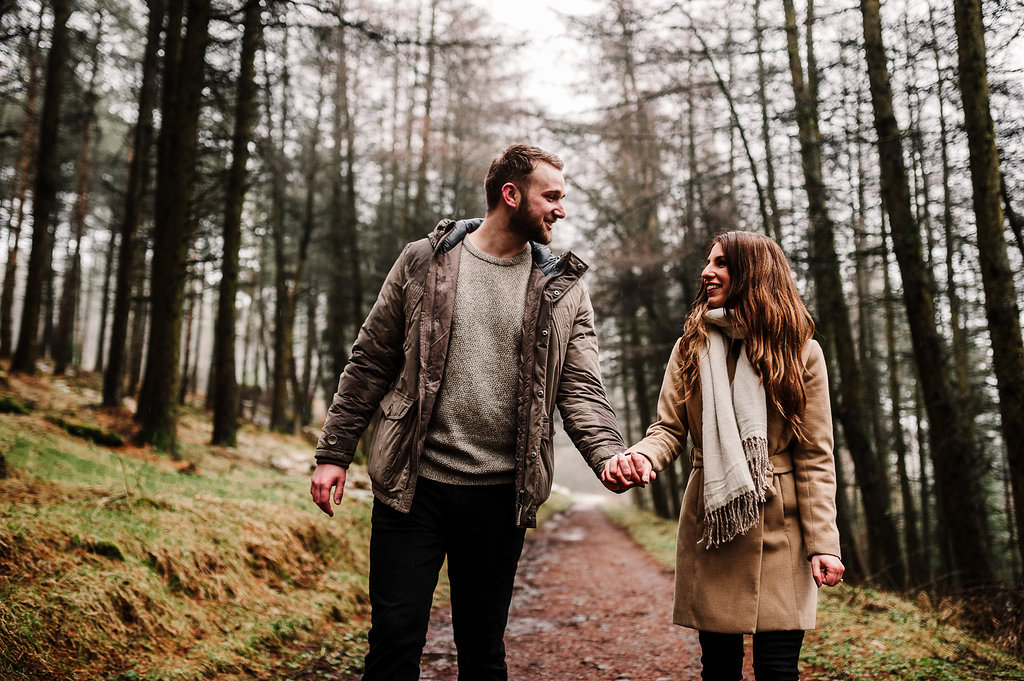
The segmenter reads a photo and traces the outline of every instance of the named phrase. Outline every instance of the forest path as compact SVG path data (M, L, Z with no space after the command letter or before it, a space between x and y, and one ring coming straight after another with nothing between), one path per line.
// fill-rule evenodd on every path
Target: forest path
M518 573L505 640L510 679L518 681L544 681L603 680L688 681L700 679L699 649L696 632L671 624L673 573L657 564L629 535L613 524L599 509L584 499L529 533ZM455 681L457 674L455 647L452 641L450 607L435 608L421 665L423 681ZM749 649L745 661L745 679L751 679Z

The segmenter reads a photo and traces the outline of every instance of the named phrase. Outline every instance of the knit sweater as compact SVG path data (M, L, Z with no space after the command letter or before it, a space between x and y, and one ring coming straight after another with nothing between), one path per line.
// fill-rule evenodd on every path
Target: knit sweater
M518 379L525 295L532 263L529 246L513 258L497 258L482 252L466 237L461 253L447 361L420 462L419 474L441 483L483 485L513 482Z

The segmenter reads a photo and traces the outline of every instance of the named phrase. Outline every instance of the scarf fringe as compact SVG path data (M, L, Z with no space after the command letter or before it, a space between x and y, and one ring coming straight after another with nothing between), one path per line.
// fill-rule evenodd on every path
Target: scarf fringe
M744 535L759 522L761 505L765 502L767 493L771 486L769 478L769 460L767 438L755 436L743 439L742 444L754 485L754 490L746 492L730 500L723 506L705 513L704 531L702 538L706 551L730 541L738 535Z
M767 438L754 435L743 440L742 445L749 467L755 491L762 504L766 499L766 495L771 486L769 475L770 465Z
M756 525L760 517L759 510L760 502L754 492L747 492L732 500L722 507L706 513L702 540L707 551L730 541L736 536L745 534Z

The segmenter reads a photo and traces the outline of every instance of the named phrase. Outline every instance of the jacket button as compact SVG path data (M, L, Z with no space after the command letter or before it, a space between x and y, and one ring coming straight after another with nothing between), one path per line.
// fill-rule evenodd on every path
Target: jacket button
M526 495L526 491L525 488L521 488L519 491L519 495L522 497Z
M537 453L535 450L530 452L530 457L535 459L537 457Z
M328 444L333 445L337 444L338 438L336 434L331 434L326 437Z
M538 397L542 397L544 396L544 392L543 389L538 389L537 391L537 395Z
M541 335L544 337L548 336L549 334L548 328L547 330L546 328L541 331Z
M558 296L561 294L561 291L556 289L552 291L552 295L557 297Z

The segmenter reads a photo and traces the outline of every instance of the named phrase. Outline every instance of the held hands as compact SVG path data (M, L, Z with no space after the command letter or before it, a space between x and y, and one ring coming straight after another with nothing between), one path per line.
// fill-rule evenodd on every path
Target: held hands
M331 503L332 489L334 489L334 504L339 505L342 500L347 470L337 465L324 463L317 466L312 476L310 489L313 501L323 512L332 517L334 513Z
M813 578L818 587L824 586L834 586L842 581L842 576L845 571L845 567L839 558L833 555L827 554L816 554L811 557L811 566Z
M625 452L608 460L600 477L601 481L611 491L623 491L637 486L644 487L657 476L650 460L643 454L632 452Z

